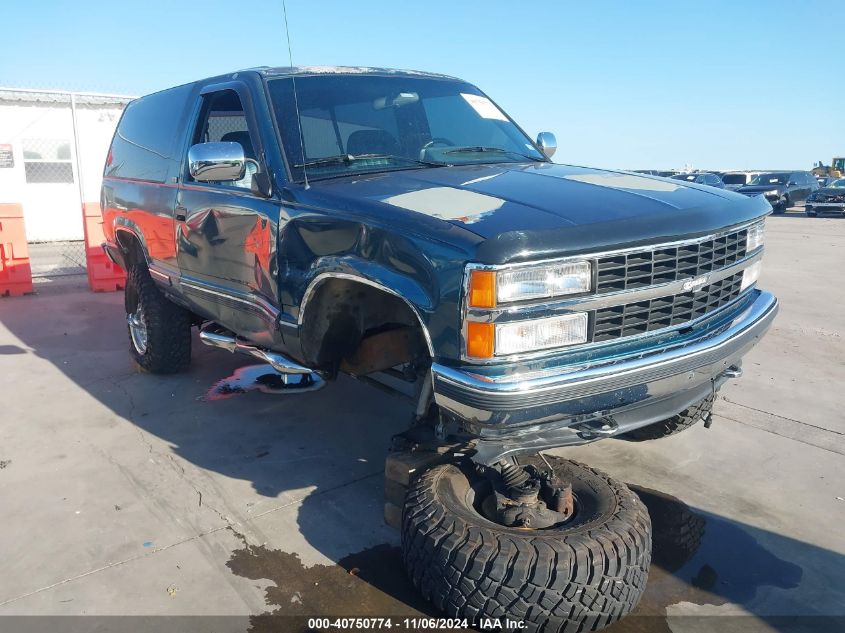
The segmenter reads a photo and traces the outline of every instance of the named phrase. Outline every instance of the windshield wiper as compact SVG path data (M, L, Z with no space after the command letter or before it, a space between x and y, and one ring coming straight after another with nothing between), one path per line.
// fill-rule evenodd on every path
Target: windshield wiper
M360 161L386 159L408 163L436 167L446 166L446 163L419 160L402 156L389 154L368 153L364 154L343 154L313 159L294 165L296 168L337 165L350 165Z
M467 146L444 151L443 154L472 153L491 153L508 154L518 156L537 162L546 162L545 159L498 147L480 146Z

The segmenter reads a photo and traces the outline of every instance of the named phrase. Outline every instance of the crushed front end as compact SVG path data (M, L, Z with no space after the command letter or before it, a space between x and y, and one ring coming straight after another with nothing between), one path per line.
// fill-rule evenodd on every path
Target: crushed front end
M491 463L506 455L582 443L620 434L664 420L713 395L727 379L739 376L742 358L770 327L778 308L775 296L756 288L763 254L763 219L700 238L527 264L496 266L469 265L466 275L462 333L465 354L459 364L435 363L432 367L434 397L442 415L475 440L475 461Z

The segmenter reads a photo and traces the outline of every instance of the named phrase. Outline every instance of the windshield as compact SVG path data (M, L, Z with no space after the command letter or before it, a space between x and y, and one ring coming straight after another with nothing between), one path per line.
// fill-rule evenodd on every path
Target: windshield
M726 174L722 176L723 184L737 185L735 184L744 185L746 182L746 174Z
M310 179L401 169L420 169L448 165L482 163L543 161L547 160L513 122L475 87L461 81L416 77L368 75L318 75L295 77L296 100L291 77L268 80L269 93L293 178L303 180L303 165ZM296 102L300 111L301 135L296 116Z
M832 162L832 169L839 171L845 171L845 158L834 158Z
M770 173L766 173L755 176L749 184L753 186L758 185L784 185L788 182L789 174Z
M845 188L845 178L841 179L838 179L829 184L828 187L837 188Z

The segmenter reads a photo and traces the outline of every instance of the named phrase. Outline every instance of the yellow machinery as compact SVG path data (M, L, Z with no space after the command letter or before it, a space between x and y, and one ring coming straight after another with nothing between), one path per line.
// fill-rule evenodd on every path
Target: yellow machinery
M845 157L835 157L831 159L831 164L829 167L825 166L820 163L817 167L813 168L812 173L816 176L828 176L836 178L840 178L845 177Z

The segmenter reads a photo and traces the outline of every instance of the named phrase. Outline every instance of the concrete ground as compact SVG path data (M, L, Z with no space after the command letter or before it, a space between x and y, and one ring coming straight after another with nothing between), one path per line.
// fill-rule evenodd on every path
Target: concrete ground
M230 615L204 630L298 630L302 621L265 619L261 615L393 615L432 614L403 577L396 533L382 523L382 466L389 437L403 428L410 412L403 401L346 378L321 391L302 395L230 394L214 386L251 360L195 345L190 372L168 377L140 374L129 359L121 295L72 290L0 301L0 371L3 378L0 425L0 615ZM726 386L716 406L712 429L700 427L658 442L632 443L612 439L558 453L599 467L635 488L650 508L654 524L654 563L645 597L636 614L614 626L613 631L784 630L834 630L829 619L778 620L775 616L845 616L845 322L845 288L839 276L845 259L845 219L812 219L792 213L768 220L766 261L761 284L781 297L782 310L770 334L745 360L745 377ZM730 614L741 618L701 619L689 616ZM0 618L0 629L14 621L22 627L32 621Z

